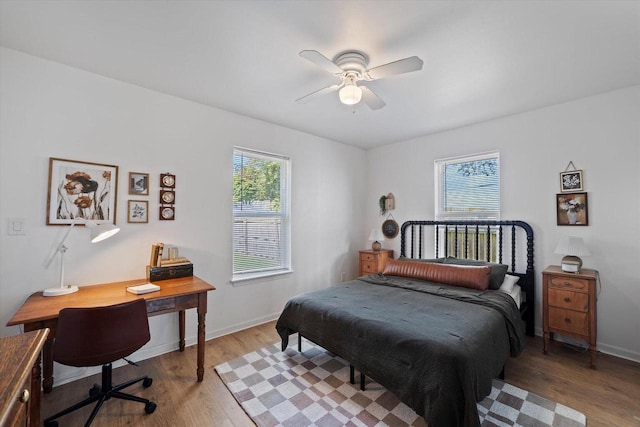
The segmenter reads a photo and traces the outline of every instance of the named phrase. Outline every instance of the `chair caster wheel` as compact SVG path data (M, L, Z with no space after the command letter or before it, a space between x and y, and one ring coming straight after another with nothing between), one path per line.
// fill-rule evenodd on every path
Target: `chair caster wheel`
M44 426L47 427L58 427L58 422L54 420L53 421L45 422L44 421Z
M156 410L157 406L156 403L152 402L148 402L150 403L145 404L145 411L147 414L151 414L152 413Z
M151 386L153 382L153 379L151 378L145 378L142 384L144 388L147 388Z
M89 391L89 395L90 397L94 397L98 395L100 393L101 389L100 385L94 384L92 388Z

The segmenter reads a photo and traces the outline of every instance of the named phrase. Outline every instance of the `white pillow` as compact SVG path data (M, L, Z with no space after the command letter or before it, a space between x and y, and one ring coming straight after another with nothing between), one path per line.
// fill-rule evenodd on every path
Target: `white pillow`
M519 278L519 276L517 276L506 274L504 280L499 289L505 292L510 293L512 292L514 285L518 282Z

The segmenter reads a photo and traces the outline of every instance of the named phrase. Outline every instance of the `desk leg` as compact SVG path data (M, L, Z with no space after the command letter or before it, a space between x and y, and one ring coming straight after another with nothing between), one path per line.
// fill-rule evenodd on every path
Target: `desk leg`
M197 316L198 320L197 353L197 381L202 383L204 374L205 339L205 329L206 321L205 323L207 308L207 292L199 293L198 301Z
M185 348L185 310L181 310L178 312L179 318L179 352L183 352Z
M42 386L44 393L50 393L53 387L53 338L47 338L43 346L42 356L43 358L42 365L43 375Z

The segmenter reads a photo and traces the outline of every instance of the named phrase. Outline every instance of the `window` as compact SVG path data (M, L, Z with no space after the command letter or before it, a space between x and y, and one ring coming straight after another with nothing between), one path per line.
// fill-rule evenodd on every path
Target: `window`
M439 160L435 160L435 194L436 220L498 220L500 216L500 165L498 152L489 153ZM493 228L456 228L447 230L448 236L440 235L439 238L448 243L444 254L448 256L463 257L455 248L461 248L466 237L466 245L469 249L466 257L472 259L480 259L495 262L497 233Z
M435 189L436 219L440 220L451 219L500 219L500 165L498 152L489 153L439 160L435 161L436 188Z
M233 153L233 280L240 280L281 273L290 271L290 224L289 201L289 159L285 157L236 147Z

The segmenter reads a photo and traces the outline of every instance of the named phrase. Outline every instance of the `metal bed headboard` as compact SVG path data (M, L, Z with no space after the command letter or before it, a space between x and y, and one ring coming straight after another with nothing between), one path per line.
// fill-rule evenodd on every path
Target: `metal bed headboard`
M478 259L479 252L483 252L483 261L492 261L492 255L491 250L494 243L496 248L495 262L502 264L505 257L504 244L510 242L510 249L506 257L510 267L509 273L520 277L519 284L525 294L525 300L521 306L522 316L526 323L526 331L527 335L533 336L535 327L535 285L534 262L534 236L532 227L526 222L518 220L448 220L439 221L433 220L415 220L404 222L401 227L401 257L419 259L425 257L425 230L432 227L434 236L434 249L435 257L451 255L461 258ZM526 267L524 273L516 271L516 266L524 263L517 264L519 254L526 243ZM522 234L518 230L522 231L526 237L525 243L517 237ZM505 235L505 229L510 230L510 235ZM479 251L480 245L484 245L484 251ZM492 241L492 233L496 235L495 241ZM471 252L474 256L469 256Z

